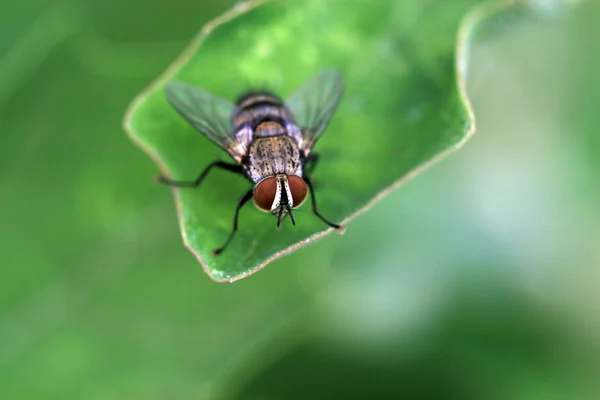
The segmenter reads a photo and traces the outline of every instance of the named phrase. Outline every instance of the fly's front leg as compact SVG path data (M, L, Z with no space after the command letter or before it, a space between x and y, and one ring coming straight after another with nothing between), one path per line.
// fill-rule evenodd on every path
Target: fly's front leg
M310 176L312 176L312 174L316 166L319 159L319 153L315 152L311 152L307 157L305 157L303 165L303 175Z
M159 176L155 179L157 183L165 184L170 186L179 187L197 187L203 180L211 169L211 168L215 167L223 169L235 173L244 174L243 167L240 165L232 164L220 161L214 161L205 168L195 180L191 181L184 181L172 180L163 176Z
M311 180L307 177L303 178L306 183L308 187L310 192L313 212L318 218L331 227L335 229L341 234L345 233L345 228L342 226L331 222L325 218L318 212L314 190Z
M225 242L220 248L213 251L212 254L213 256L217 256L224 251L231 241L237 231L238 227L239 212L242 207L253 197L253 189L250 189L240 200L237 205L235 213L234 218L233 228Z

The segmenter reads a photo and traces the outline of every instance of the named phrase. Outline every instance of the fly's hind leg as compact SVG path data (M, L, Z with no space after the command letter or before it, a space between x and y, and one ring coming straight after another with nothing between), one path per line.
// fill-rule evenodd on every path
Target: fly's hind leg
M156 177L155 181L158 183L164 184L175 187L198 187L210 170L214 167L220 168L235 173L244 174L243 167L240 165L232 164L220 161L213 161L203 170L195 180L191 181L186 181L172 180L163 176Z

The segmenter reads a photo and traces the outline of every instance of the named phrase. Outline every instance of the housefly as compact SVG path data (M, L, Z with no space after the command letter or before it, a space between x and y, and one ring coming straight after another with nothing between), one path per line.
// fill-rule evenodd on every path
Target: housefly
M213 161L192 181L179 181L160 176L158 182L177 187L198 187L213 166L243 175L254 184L241 198L236 207L232 229L224 244L212 253L217 255L224 251L233 238L238 228L239 211L251 198L258 209L276 215L278 228L284 216L288 216L294 226L295 221L292 211L302 205L310 190L313 213L327 225L343 233L343 227L329 221L318 212L313 185L307 171L312 171L319 157L312 149L328 124L341 99L344 89L343 79L337 70L327 69L309 79L285 101L269 91L254 91L243 94L236 103L217 97L202 89L182 82L172 81L165 86L166 98L172 107L195 128L228 153L236 163Z

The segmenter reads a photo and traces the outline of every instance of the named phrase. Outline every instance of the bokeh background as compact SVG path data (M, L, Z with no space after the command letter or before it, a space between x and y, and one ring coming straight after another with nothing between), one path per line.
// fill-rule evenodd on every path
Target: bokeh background
M554 7L559 1L536 1L549 18L534 20L517 30L473 45L468 85L478 123L478 133L465 147L397 190L349 225L345 236L332 235L273 264L249 278L231 285L212 282L181 243L171 193L151 183L157 167L128 140L120 125L127 104L178 55L204 23L232 6L233 1L58 1L24 0L0 5L0 399L311 399L315 398L500 399L599 399L600 395L600 51L600 3L588 0L572 10Z

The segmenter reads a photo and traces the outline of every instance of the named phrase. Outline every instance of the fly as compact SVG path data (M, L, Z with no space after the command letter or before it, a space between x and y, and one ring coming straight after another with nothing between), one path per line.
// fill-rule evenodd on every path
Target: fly
M192 181L179 181L160 176L157 182L178 187L198 187L211 169L215 167L243 175L254 184L237 203L232 229L224 244L213 252L215 256L224 251L233 238L237 230L240 210L251 198L257 208L277 216L277 227L288 214L294 226L295 221L292 211L302 205L310 192L313 213L327 225L343 233L343 227L326 219L318 212L313 185L306 171L314 169L319 157L318 153L312 151L315 144L327 126L341 99L344 89L343 79L337 70L329 69L321 72L307 81L288 98L285 102L273 93L265 91L245 93L236 103L217 97L202 89L182 82L172 81L166 85L165 92L167 100L176 111L195 128L228 153L236 163L213 161Z

